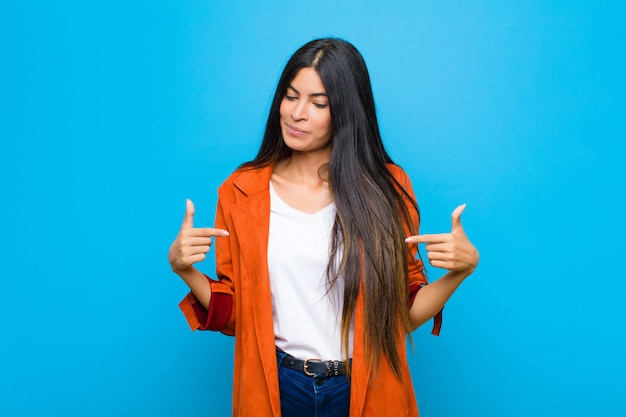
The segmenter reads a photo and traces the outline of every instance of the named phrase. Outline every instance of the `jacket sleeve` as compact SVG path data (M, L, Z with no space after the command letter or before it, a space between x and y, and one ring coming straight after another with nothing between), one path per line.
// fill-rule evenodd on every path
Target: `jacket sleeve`
M409 248L408 260L409 294L409 307L411 307L419 290L428 284L422 260L418 258L418 249L417 245L411 245ZM402 176L400 183L411 198L416 201L415 196L410 179L406 173L402 170ZM415 228L414 232L409 231L410 234L417 233L419 229L419 216L413 205L407 202L407 206ZM442 310L435 315L433 325L432 334L438 336L440 332L442 324Z
M234 335L235 330L234 297L232 253L230 243L232 236L215 238L215 244L217 280L207 277L211 286L211 300L208 310L203 307L191 291L180 303L179 306L186 318L192 330L210 330L219 331L228 335ZM222 203L219 200L216 213L215 227L231 231L232 222L227 221Z

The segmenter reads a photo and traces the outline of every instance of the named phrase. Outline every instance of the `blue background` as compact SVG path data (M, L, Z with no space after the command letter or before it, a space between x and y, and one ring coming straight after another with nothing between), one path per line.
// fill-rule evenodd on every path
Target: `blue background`
M462 222L481 254L481 265L446 306L442 336L431 337L427 325L415 332L416 350L409 360L422 416L625 416L626 324L624 265L625 93L624 2L598 1L307 1L116 1L2 2L0 6L0 188L2 216L0 231L0 416L64 415L117 416L229 415L231 405L232 339L214 333L191 333L176 305L187 289L169 269L166 254L183 218L185 197L196 201L196 225L212 226L218 185L240 163L255 156L277 78L288 57L305 41L329 35L347 38L361 50L370 69L383 135L392 157L410 173L422 209L422 232L444 232L450 229L450 213L459 203L468 203ZM211 274L215 265L209 259L200 268ZM431 279L442 272L430 269Z

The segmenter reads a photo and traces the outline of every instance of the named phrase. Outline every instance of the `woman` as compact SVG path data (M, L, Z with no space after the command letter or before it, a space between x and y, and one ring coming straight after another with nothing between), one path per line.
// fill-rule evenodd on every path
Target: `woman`
M188 200L182 229L170 248L169 259L172 269L189 285L191 292L180 304L192 328L216 330L235 337L235 358L233 416L418 416L418 412L406 358L406 335L437 314L461 282L472 273L478 262L478 253L466 237L459 220L464 205L454 210L452 233L417 236L419 213L408 176L387 155L380 136L369 77L363 58L351 44L337 39L320 39L305 44L290 59L281 75L269 114L263 142L256 158L237 169L220 187L215 228L193 228L194 206ZM420 260L416 260L417 243L425 243L431 265L449 270L444 276L428 286ZM213 235L216 239L217 280L208 279L192 265L206 258Z

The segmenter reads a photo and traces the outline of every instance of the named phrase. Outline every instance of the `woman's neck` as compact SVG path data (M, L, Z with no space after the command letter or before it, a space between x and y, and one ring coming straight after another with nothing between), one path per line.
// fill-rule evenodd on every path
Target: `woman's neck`
M313 214L328 206L332 201L325 176L323 165L328 163L329 157L322 158L313 156L312 153L300 154L295 152L292 156L275 164L272 176L272 183L276 192L285 203L300 211Z
M319 169L330 161L330 152L294 152L290 157L277 163L273 171L279 174L279 175L292 181L311 185L325 182L325 178L321 177L322 172Z

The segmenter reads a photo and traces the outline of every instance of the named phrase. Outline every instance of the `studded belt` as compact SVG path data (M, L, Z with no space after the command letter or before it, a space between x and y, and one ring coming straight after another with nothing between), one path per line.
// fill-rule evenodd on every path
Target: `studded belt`
M345 361L331 360L324 361L314 358L303 360L298 359L286 353L280 365L280 366L302 372L309 376L321 375L326 376L337 376L346 374L346 365Z

